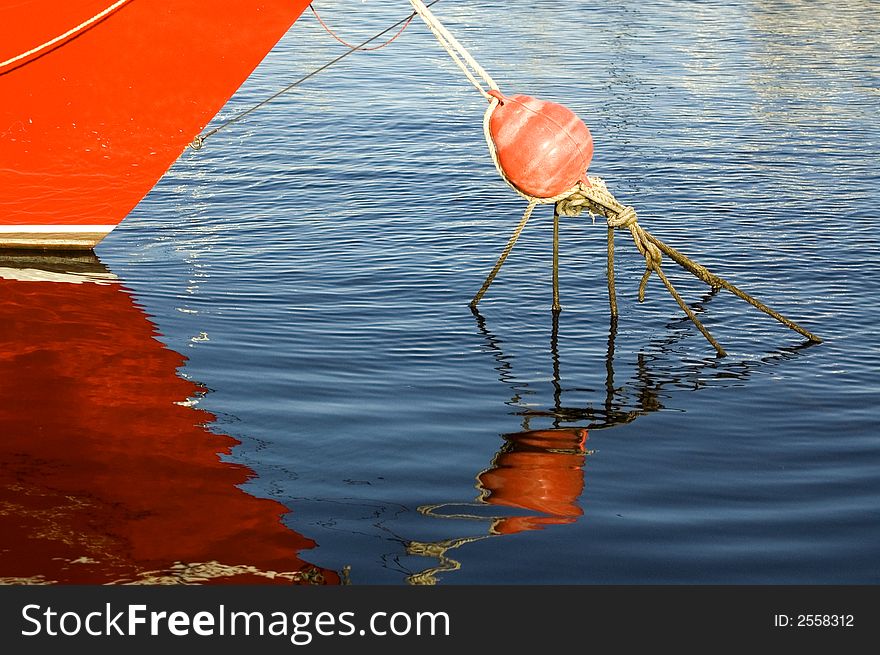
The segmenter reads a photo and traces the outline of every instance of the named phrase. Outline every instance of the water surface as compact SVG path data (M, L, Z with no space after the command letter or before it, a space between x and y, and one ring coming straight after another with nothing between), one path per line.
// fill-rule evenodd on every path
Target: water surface
M540 208L474 316L467 306L521 216L525 204L498 178L482 139L484 104L422 25L415 23L387 49L351 56L276 102L212 137L200 153L186 153L125 222L96 249L101 262L122 281L168 348L187 358L177 374L205 386L195 405L213 415L207 429L239 441L222 459L254 473L241 487L252 496L284 505L283 522L312 568L337 573L350 566L352 584L653 583L877 583L880 536L880 343L876 323L880 138L880 5L873 2L516 2L443 0L435 9L504 89L566 103L588 123L596 143L592 171L638 211L644 227L826 339L814 346L731 295L712 291L667 263L675 284L730 355L719 359L654 277L642 305L635 298L644 262L622 233L616 241L620 322L609 321L604 270L605 228L586 217L564 220L561 231L561 315L551 313L551 211ZM221 114L230 117L344 51L306 13ZM363 39L406 14L406 2L317 2L324 19L350 40Z

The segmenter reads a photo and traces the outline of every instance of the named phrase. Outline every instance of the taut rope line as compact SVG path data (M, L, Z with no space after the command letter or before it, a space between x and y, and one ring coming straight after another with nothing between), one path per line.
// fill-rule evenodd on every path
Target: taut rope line
M477 293L471 303L471 307L475 308L493 281L507 257L510 253L529 219L538 201L530 201L518 225L492 270L487 277L482 287Z
M469 80L488 102L493 99L477 78L478 77L488 86L488 90L498 90L498 86L490 76L458 41L427 8L434 4L433 2L426 6L421 0L410 0L414 10L423 20L443 47L461 69Z
M5 69L44 52L61 43L83 32L132 0L119 0L102 11L64 33L44 43L18 55L10 58L0 63L0 74Z
M194 150L200 150L208 138L240 120L298 86L312 77L332 66L355 52L370 49L363 47L402 25L407 24L416 16L416 11L359 44L355 46L350 46L348 50L326 63L283 88L257 104L245 110L218 126L201 135L197 135L188 146ZM432 6L441 0L434 0L427 6Z
M529 202L525 212L504 250L469 306L475 310L513 248L536 206L542 204L554 204L553 243L553 311L560 311L558 288L558 225L560 216L572 217L579 216L585 208L592 214L598 214L606 218L608 240L607 257L607 273L610 309L613 320L617 320L618 312L614 274L614 229L627 229L639 253L644 257L646 266L638 287L638 300L643 301L650 276L655 273L672 297L720 356L727 356L725 351L682 298L662 269L662 259L664 254L714 289L725 289L813 342L820 343L821 339L681 253L652 235L639 224L635 209L619 202L607 188L600 177L584 177L570 188L552 197L532 196L516 186L509 178L501 164L490 126L492 115L499 106L508 100L500 92L494 81L457 40L446 29L421 0L410 0L411 5L469 80L490 104L484 115L484 134L493 163L504 181ZM489 89L484 88L477 78L482 79Z

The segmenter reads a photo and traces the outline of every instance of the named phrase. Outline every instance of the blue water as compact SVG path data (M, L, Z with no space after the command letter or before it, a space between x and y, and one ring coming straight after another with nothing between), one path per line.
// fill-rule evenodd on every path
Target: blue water
M605 277L605 227L585 216L561 223L561 313L555 326L551 310L551 210L540 207L475 315L467 307L515 226L526 204L499 179L482 138L483 101L419 22L385 50L351 56L251 116L211 137L202 152L187 152L119 228L97 248L98 257L125 283L169 346L189 358L182 372L211 389L199 404L219 418L210 428L241 440L230 459L255 471L246 491L284 503L286 525L318 543L304 558L336 572L349 565L351 583L880 583L880 331L876 330L880 220L880 4L866 0L810 2L520 2L443 0L435 10L507 93L522 92L566 104L589 124L596 144L591 173L602 176L616 195L636 208L644 227L825 339L815 346L726 292L714 293L669 262L665 270L730 356L720 359L654 277L643 305L635 297L644 262L624 234L617 235L618 326L610 325ZM523 488L548 476L571 490L557 513L487 502L478 477L501 461L522 432L579 428L589 432L582 450L522 447L528 462L508 472ZM217 118L225 120L344 51L306 13ZM347 39L363 39L408 13L404 1L320 1L321 15Z

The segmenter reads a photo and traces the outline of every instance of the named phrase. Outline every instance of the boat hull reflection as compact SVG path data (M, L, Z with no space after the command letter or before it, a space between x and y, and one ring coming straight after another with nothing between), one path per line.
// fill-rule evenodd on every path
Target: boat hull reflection
M298 552L315 546L313 541L288 529L281 521L288 509L278 502L249 495L239 487L254 474L248 468L221 460L238 443L232 437L212 432L205 426L215 418L194 406L205 388L178 375L186 359L159 342L157 331L127 291L93 255L74 259L0 258L0 551L0 581L8 583L98 584L103 583L337 583L338 575L300 560Z

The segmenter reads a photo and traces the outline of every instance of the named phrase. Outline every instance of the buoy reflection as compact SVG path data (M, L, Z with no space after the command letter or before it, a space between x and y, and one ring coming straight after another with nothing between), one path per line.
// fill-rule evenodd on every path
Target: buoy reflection
M583 513L577 501L584 488L584 466L587 453L585 446L588 434L585 428L528 431L504 435L504 444L495 457L490 467L477 476L480 500L488 504L509 507L536 513L522 516L507 516L496 519L490 529L493 534L509 534L529 530L541 529L545 526L572 523Z
M594 404L572 403L563 384L558 343L559 315L553 312L549 348L553 402L544 407L524 401L534 392L514 374L515 357L503 350L501 341L490 331L483 316L474 310L478 329L484 337L487 351L494 356L499 380L513 392L508 404L521 422L521 431L500 435L502 443L487 468L475 475L476 496L474 503L444 502L418 507L419 513L436 519L467 521L483 526L477 534L430 542L406 541L406 554L437 560L429 567L407 575L409 584L437 584L440 575L462 568L453 555L455 549L482 540L572 524L582 518L581 498L586 488L585 469L592 451L587 448L590 433L633 422L641 416L663 409L668 387L696 390L711 384L729 384L749 377L755 370L797 357L812 344L808 343L781 349L762 358L737 361L732 357L720 364L714 357L683 367L677 343L688 331L671 330L635 356L634 369L624 385L615 379L615 347L618 321L610 319L604 366L604 393ZM697 313L717 295L712 291L690 307ZM668 327L680 327L688 319L676 318ZM550 428L533 429L538 421Z

